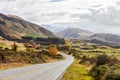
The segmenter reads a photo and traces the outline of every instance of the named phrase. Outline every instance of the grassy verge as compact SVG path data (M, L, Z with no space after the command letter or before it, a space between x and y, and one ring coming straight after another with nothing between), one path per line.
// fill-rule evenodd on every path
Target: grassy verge
M95 80L93 78L85 68L83 65L79 64L77 60L75 60L75 62L68 68L66 73L64 75L62 79L63 80Z

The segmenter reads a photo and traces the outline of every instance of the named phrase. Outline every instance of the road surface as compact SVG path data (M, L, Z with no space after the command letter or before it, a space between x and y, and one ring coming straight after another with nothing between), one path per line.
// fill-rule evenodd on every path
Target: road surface
M50 63L39 64L25 67L12 69L6 70L1 70L0 73L0 80L59 80L60 77L67 68L71 65L74 60L74 58L72 56L64 54L61 54L67 58L64 60L54 62Z

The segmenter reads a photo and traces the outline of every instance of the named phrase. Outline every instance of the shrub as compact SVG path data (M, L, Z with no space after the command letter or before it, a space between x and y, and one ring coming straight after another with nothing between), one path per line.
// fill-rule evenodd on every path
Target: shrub
M76 51L73 51L71 52L73 56L77 59L81 59L81 58L80 54Z
M115 58L113 54L112 57L105 54L102 55L100 55L97 57L96 64L96 65L92 71L93 76L97 79L95 80L120 80L120 61L116 58Z
M18 45L14 42L11 46L13 51L15 51L16 52L18 48Z
M103 65L109 62L110 58L108 55L104 54L103 55L99 55L97 58L96 64L98 65L96 66Z
M95 80L120 80L120 64L115 64L111 66L110 67L107 63L107 65L101 65L97 67L92 70L92 73L95 78Z
M107 64L112 65L118 62L118 59L114 57L111 57L105 54L101 55L100 54L97 58L96 63L97 66Z
M32 44L32 48L36 48L37 46L37 45L34 41Z
M71 49L71 45L67 43L68 44L65 44L66 49L70 50Z
M37 63L41 63L50 61L52 59L62 59L64 58L60 55L55 56L51 56L47 50L38 51L34 52L21 52L23 51L19 52L15 52L11 50L8 51L4 50L2 51L0 51L0 63L7 63L16 62L29 63L33 64Z
M84 55L83 55L80 62L79 63L81 64L87 62L91 63L89 64L94 64L96 61L97 60L93 57L91 57Z
M66 40L65 42L66 44L65 45L66 49L70 50L71 49L71 45L69 40Z
M105 78L106 74L105 76L107 69L108 71L109 66L107 65L102 65L98 67L97 67L92 70L93 72L92 73L95 78L95 80L105 80Z
M3 47L0 47L0 50L3 50Z
M9 48L5 48L5 50L11 50Z
M29 48L30 43L29 45L29 43L24 43L24 47Z
M50 45L49 49L49 53L50 55L54 55L54 56L58 55L58 51L56 45Z
M0 53L0 62L5 62L5 57L4 53Z

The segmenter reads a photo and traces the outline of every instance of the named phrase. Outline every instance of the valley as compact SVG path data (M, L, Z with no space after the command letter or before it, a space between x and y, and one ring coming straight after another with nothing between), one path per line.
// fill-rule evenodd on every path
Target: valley
M0 80L120 80L120 0L0 0L0 58Z
M11 16L0 14L0 21L1 19L0 26L0 70L7 70L16 68L29 67L33 65L39 64L50 63L57 63L61 62L61 64L67 59L71 61L69 64L63 67L60 64L61 70L66 70L66 71L63 75L63 71L62 74L63 76L61 80L105 80L110 79L115 80L119 79L119 72L116 72L116 70L119 71L120 61L120 47L119 43L120 37L119 35L100 33L94 33L87 30L85 30L74 28L69 28L64 30L60 32L56 32L50 31L43 27L41 27L33 23L27 21L19 17L11 15ZM56 68L55 69L55 70L59 69L59 73L60 72L60 68ZM26 74L27 76L32 75L30 74ZM60 53L65 53L63 54L58 54ZM64 57L66 56L64 55L68 56L70 57ZM57 67L55 66L51 64L52 66ZM23 78L25 77L21 77L19 78ZM69 65L72 64L71 66ZM47 67L46 70L48 69ZM28 79L30 78L29 76Z

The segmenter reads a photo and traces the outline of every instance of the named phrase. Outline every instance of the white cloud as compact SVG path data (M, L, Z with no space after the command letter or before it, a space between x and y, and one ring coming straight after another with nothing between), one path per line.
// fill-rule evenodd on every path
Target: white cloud
M42 24L47 24L60 26L64 26L64 27L68 26L75 27L79 27L83 29L87 29L96 32L102 31L114 33L118 33L120 29L120 22L119 24L120 18L120 8L119 4L120 4L119 0L0 0L1 5L0 6L0 12L2 13L9 14L13 14L22 17L27 20L34 22L41 25ZM109 30L107 30L108 28L109 26ZM117 4L115 3L116 1L117 3Z

